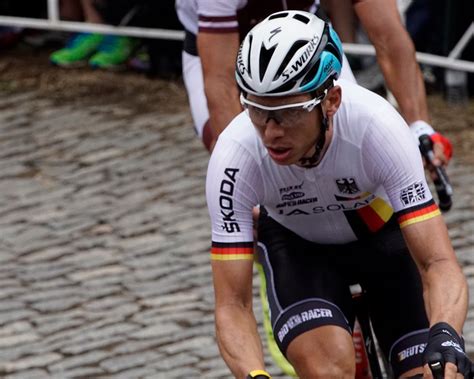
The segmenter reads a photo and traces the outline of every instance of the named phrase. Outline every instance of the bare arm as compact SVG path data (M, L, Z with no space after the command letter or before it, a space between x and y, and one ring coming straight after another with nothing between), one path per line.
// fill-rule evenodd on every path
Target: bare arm
M239 261L213 261L212 265L215 296L215 317L217 338L221 355L236 378L245 378L250 371L264 368L263 350L257 329L257 325L252 308L252 270L253 260L241 260Z
M429 122L425 88L421 72L415 57L415 49L412 41L401 21L397 8L395 0L362 0L354 4L354 9L376 50L378 62L384 75L387 86L396 98L402 114L408 124L418 120Z
M415 260L421 275L423 284L425 305L431 325L443 321L451 325L461 334L467 311L468 291L466 280L458 263L450 242L446 226L441 215L430 219L407 226L402 231L410 251Z
M343 42L350 43L355 43L355 31L356 21L353 7L352 6L352 0L322 0L321 3L324 9L328 14L334 28Z
M209 109L210 119L210 125L213 132L214 141L236 115L241 112L241 108L239 100L239 92L234 78L235 67L235 63L239 45L239 36L237 32L229 33L219 33L199 32L197 41L199 54L202 63L203 71L205 92Z

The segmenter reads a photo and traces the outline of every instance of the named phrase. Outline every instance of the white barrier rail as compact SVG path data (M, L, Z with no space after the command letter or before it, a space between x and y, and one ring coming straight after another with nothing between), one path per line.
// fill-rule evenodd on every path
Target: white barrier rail
M93 32L118 35L125 35L133 37L152 38L171 40L184 40L184 32L175 30L157 29L123 26L113 26L102 24L98 24L82 22L56 21L55 22L45 19L26 18L6 16L0 16L0 25L25 27L29 28L40 29L56 30L76 32Z
M184 36L184 31L124 26L114 26L81 22L76 22L60 21L57 6L57 0L48 0L48 19L43 19L27 18L7 16L0 16L0 25L25 27L30 28L80 32L93 32L118 35L125 35L135 37L164 39L169 40L183 40ZM437 66L449 69L470 72L474 72L474 62L457 59L471 38L474 38L474 22L473 22L447 57L424 53L417 53L417 58L418 62L429 65ZM353 44L344 43L343 46L346 53L350 55L364 55L375 56L375 50L373 45Z
M440 56L426 53L416 52L417 61L420 63L456 70L470 72L474 72L474 62L463 60L457 59L452 57L448 57ZM353 44L343 43L344 52L350 55L352 54L357 55L364 55L375 56L375 48L371 45L357 44Z

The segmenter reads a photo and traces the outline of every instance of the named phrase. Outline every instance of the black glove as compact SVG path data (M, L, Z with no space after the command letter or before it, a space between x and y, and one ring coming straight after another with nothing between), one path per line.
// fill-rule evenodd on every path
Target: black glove
M271 377L266 371L262 370L253 370L247 375L247 379L271 379Z
M450 325L444 322L439 322L431 327L429 332L428 343L424 352L423 359L423 364L432 363L432 357L433 355L441 354L443 362L439 362L444 366L444 364L449 362L455 364L459 373L463 374L465 378L469 378L471 367L470 360L466 355L464 349L464 341Z

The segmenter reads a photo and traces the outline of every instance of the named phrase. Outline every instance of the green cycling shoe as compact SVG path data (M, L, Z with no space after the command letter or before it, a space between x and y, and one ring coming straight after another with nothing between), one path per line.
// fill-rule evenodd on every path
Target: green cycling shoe
M55 65L63 67L80 67L86 65L92 55L94 55L105 38L104 35L92 33L79 33L72 36L66 46L66 47L52 53L50 57L50 62Z
M89 59L89 65L94 68L107 69L124 69L128 60L137 47L137 43L136 39L120 36L110 35L112 36L106 36L99 47L97 52Z

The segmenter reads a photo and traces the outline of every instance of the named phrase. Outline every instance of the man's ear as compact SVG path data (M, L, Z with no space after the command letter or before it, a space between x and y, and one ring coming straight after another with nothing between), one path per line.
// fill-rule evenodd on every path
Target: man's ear
M322 103L322 106L324 110L327 117L331 117L335 114L341 103L342 95L342 91L340 86L336 85L329 90Z

